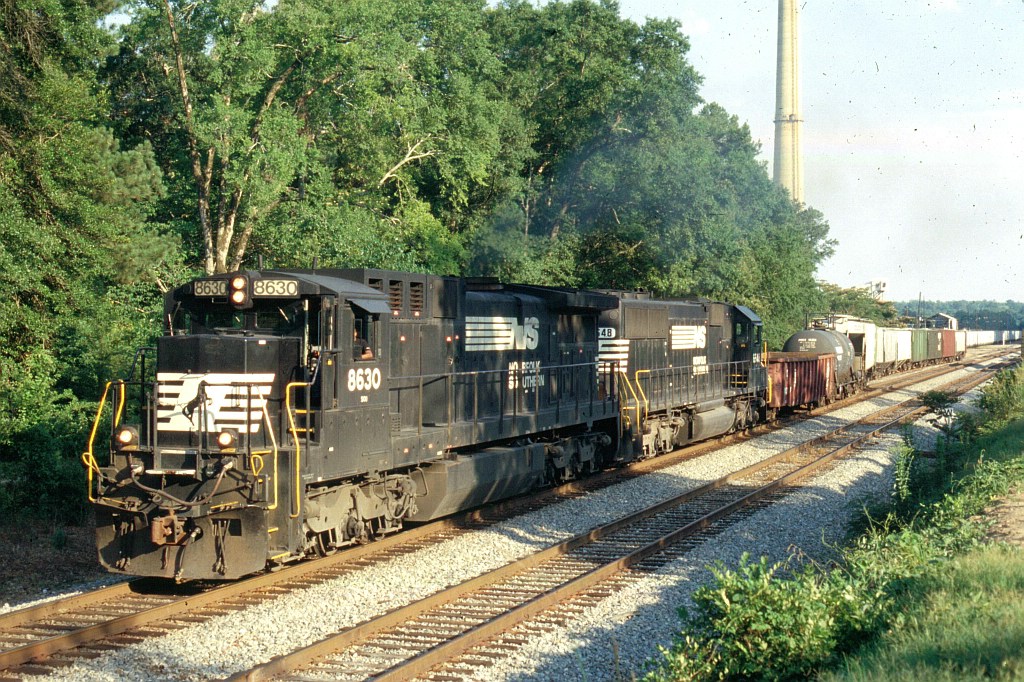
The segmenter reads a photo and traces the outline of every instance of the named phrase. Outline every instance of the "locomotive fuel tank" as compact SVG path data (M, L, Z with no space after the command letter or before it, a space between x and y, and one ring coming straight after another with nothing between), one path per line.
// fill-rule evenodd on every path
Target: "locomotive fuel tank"
M783 347L783 352L799 352L832 353L836 354L836 371L837 381L840 385L849 383L858 378L854 376L854 350L852 344L846 335L827 329L806 329L793 334L786 342Z

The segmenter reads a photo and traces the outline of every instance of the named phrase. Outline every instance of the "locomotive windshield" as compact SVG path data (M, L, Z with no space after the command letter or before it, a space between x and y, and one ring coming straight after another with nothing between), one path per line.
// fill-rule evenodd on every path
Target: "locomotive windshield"
M249 332L255 334L281 336L301 336L308 315L302 300L288 302L277 300L255 300L252 308L240 310L228 304L211 303L204 301L184 301L170 314L169 319L174 334L228 334Z

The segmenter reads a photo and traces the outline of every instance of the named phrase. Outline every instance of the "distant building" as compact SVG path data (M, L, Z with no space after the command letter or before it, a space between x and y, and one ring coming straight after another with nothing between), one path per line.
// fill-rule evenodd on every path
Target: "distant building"
M887 287L887 281L883 280L874 280L867 283L863 286L874 299L880 302L886 302L885 294Z
M928 328L941 329L950 329L954 330L958 329L958 323L957 319L949 315L943 313L939 313L925 319L926 327Z

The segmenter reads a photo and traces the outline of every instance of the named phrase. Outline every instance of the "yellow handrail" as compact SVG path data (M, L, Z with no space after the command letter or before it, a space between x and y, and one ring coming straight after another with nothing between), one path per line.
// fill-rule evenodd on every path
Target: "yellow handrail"
M646 422L649 412L649 402L640 382L640 374L651 374L651 369L636 370L635 377L636 385L641 397L643 398L644 404L644 422ZM639 425L643 428L643 423ZM639 419L639 410L638 412L638 421Z
M297 518L301 512L301 499L300 495L301 481L300 471L301 451L301 444L299 440L297 427L296 426L293 412L291 408L291 393L293 388L310 386L310 382L292 382L287 385L285 389L285 410L288 417L289 424L295 446L294 467L295 490L294 503L295 511L290 513L290 518Z
M111 381L106 383L91 430L86 451L82 454L81 459L87 470L87 495L90 502L95 502L99 497L93 495L93 475L101 473L93 452L95 438L110 387L116 382ZM125 388L123 380L118 380L119 390L119 402L112 428L116 428L119 423L123 413Z
M638 427L641 425L640 414L640 402L634 389L628 377L628 375L624 370L620 368L619 373L623 377L624 381L636 404L637 423ZM623 409L628 410L629 406L628 405Z

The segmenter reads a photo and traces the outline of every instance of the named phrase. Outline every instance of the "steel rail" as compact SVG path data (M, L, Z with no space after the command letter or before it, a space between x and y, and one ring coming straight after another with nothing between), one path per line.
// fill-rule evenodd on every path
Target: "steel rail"
M524 498L514 499L454 517L411 528L370 544L343 549L333 555L190 595L150 608L61 634L43 638L0 652L0 670L43 659L56 653L107 637L118 635L155 621L170 620L179 615L240 597L261 601L272 597L258 592L283 583L295 582L316 573L334 570L356 562L431 538L442 541L444 533L453 530L463 532L475 526L488 525L504 515L515 513L525 507L548 504L560 499L674 465L680 461L704 454L750 435L741 434L717 441L695 445L663 456L642 461L577 482L573 482ZM149 579L129 581L65 599L16 610L0 617L0 632L68 615L75 616L75 611L107 602L117 605L118 600L130 594L148 596L142 590ZM955 364L941 366L946 372L955 371ZM911 384L927 380L919 377L911 379ZM871 395L857 394L858 399L869 399ZM328 574L315 582L336 577Z
M855 434L849 442L829 450L823 455L694 521L623 557L605 564L525 602L493 619L475 626L452 638L417 654L372 677L376 680L406 680L422 674L550 608L554 605L587 590L686 537L691 536L739 509L774 494L811 474L871 438L926 411L917 398L909 398L849 425L844 426L678 496L600 527L409 605L394 610L299 650L273 659L267 663L229 678L229 682L258 682L282 675L404 624L463 597L500 583L636 523L688 502L735 481L749 476L823 444L838 433L843 433L856 424L876 421L880 415L902 411L900 415L867 432ZM965 386L964 391L987 380L990 372L982 372L979 377L957 382Z

